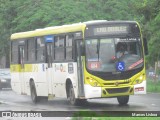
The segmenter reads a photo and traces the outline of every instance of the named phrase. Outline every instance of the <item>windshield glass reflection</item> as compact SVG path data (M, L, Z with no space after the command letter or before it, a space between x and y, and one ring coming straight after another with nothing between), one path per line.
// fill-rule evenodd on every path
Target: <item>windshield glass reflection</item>
M99 39L89 39L85 41L86 53L86 58L87 68L90 70L94 71L109 72L122 71L126 71L138 68L142 66L143 64L142 52L140 38L103 38Z

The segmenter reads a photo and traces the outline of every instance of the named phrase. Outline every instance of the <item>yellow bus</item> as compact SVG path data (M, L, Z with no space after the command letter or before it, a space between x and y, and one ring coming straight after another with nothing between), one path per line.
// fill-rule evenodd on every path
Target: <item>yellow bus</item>
M94 21L90 21L86 22L60 26L50 27L24 32L16 33L11 35L11 63L10 67L11 71L11 85L13 90L19 94L30 95L34 103L38 102L41 98L45 98L49 99L59 97L64 98L68 98L71 104L74 105L81 103L87 99L98 98L108 98L113 97L117 98L119 104L127 104L129 100L129 95L140 94L146 94L146 83L145 60L144 58L146 42L142 38L141 31L138 23L134 21L115 21L98 20Z

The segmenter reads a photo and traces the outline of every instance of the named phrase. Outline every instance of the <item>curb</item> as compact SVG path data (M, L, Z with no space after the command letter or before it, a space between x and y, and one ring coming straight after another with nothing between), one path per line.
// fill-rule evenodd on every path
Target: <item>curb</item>
M147 92L147 94L159 94L160 96L160 93L157 93Z

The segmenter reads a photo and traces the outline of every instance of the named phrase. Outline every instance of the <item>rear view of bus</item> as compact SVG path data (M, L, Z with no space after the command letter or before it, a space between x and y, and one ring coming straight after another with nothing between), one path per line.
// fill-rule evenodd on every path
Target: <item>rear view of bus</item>
M113 97L117 97L119 104L127 104L129 100L129 95L138 94L146 94L146 85L145 68L144 61L143 42L139 26L136 22L132 22L124 21L116 22L108 22L86 23L86 27L84 41L85 50L84 54L85 54L84 74L84 78L85 86L84 84L85 96L87 98Z

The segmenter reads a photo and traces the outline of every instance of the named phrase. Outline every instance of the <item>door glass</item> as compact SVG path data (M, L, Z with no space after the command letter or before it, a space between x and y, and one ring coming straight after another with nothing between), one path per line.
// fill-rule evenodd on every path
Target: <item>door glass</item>
M84 85L83 78L84 74L83 76L83 68L82 70L83 66L83 62L81 61L83 61L82 54L82 49L81 51L82 47L82 41L81 40L77 40L77 47L76 45L77 51L77 60L78 74L78 96L80 97L84 97L84 88L83 84Z
M52 48L52 44L50 43L48 43L47 46L47 61L49 69L51 66L52 68L52 56L53 58L52 50L53 52Z
M20 57L19 62L21 64L21 68L24 68L24 46L20 46L19 49L20 53Z

